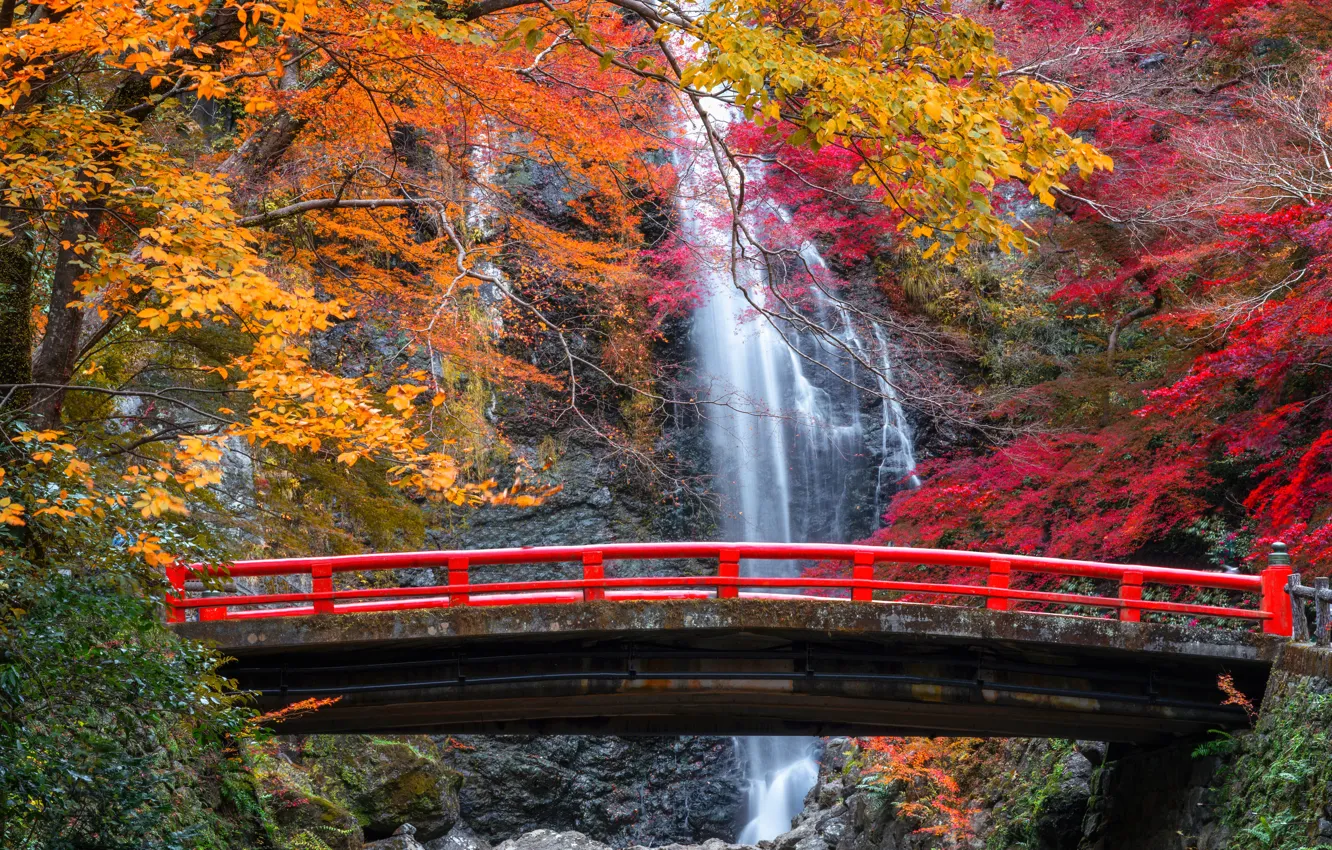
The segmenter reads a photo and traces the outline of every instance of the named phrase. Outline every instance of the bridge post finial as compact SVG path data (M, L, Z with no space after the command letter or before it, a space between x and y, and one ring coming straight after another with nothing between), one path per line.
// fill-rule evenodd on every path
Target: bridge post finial
M1291 637L1293 633L1293 608L1290 596L1286 591L1288 579L1292 572L1291 561L1286 544L1276 541L1271 544L1267 567L1261 574L1262 601L1261 610L1272 615L1263 621L1263 633Z

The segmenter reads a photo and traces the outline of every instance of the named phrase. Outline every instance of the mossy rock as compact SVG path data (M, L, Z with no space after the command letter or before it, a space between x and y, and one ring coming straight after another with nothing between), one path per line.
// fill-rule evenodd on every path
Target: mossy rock
M361 850L364 842L361 825L357 817L348 807L320 793L310 781L309 775L299 767L274 759L255 771L264 792L265 804L277 832L278 844L290 850L321 850L321 845L329 850Z
M459 809L458 791L463 780L460 774L439 763L431 740L423 736L392 738L351 735L333 738L314 736L303 743L299 756L307 765L312 782L327 795L342 802L353 812L368 838L386 837L406 822L415 826L421 841L444 835L457 820Z

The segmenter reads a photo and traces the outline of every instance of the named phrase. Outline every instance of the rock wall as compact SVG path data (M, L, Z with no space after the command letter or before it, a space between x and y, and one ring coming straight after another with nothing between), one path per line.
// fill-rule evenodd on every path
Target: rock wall
M350 735L284 738L251 749L248 755L258 794L268 810L270 835L278 846L298 850L361 850L365 842L389 837L405 823L411 823L424 840L446 836L459 820L462 775L445 764L430 739L420 735L393 739Z
M496 843L539 828L582 832L592 839L619 847L637 844L697 843L712 838L733 839L742 801L743 773L732 739L715 737L629 738L594 736L550 736L525 738L506 736L459 736L448 762L462 774L461 809L464 819L482 836Z
M409 824L412 839L432 850L488 850L488 846L537 829L576 830L609 845L692 843L733 836L741 804L742 772L731 738L701 737L666 738L465 736L456 737L402 736L393 737L316 735L280 738L249 753L259 796L266 801L275 843L293 850L360 850L368 842L386 840Z

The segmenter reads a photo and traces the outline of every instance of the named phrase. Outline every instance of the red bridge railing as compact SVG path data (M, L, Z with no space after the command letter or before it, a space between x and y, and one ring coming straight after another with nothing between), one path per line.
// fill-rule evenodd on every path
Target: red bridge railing
M803 591L824 599L831 590L858 602L874 602L876 592L922 593L937 597L984 598L987 609L1008 610L1023 602L1082 606L1116 611L1120 620L1139 621L1143 611L1210 617L1260 624L1264 633L1289 636L1292 631L1292 609L1286 586L1291 570L1284 548L1277 543L1269 566L1258 576L1170 568L961 551L853 545L677 542L396 553L239 561L227 567L179 565L168 568L167 614L169 622L184 622L188 609L197 609L201 620L262 618L468 606L562 603L589 601L732 598L788 598ZM333 575L431 567L447 571L448 584L334 589ZM472 583L471 567L536 564L581 564L581 578ZM876 579L875 565L893 563L943 566L982 571L984 584ZM741 575L741 561L794 561L850 563L851 577L770 577ZM717 561L716 574L607 577L604 570L608 562L676 560L707 559ZM1024 589L1011 586L1014 573L1107 580L1118 585L1115 596ZM1248 593L1250 608L1143 599L1143 588L1151 585ZM202 588L221 578L310 577L310 591L220 595ZM204 584L187 590L187 579Z

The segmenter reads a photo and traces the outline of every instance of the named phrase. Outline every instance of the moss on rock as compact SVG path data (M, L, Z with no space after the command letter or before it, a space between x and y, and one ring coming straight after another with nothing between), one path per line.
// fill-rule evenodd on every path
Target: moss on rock
M1229 771L1223 816L1232 833L1232 850L1305 850L1309 848L1332 848L1332 720L1332 684L1325 679L1278 670L1273 675L1256 729L1240 739L1238 757Z
M304 772L311 787L352 814L367 839L383 838L407 822L415 826L423 841L445 834L458 818L458 792L462 782L461 775L440 763L433 742L424 735L390 739L359 735L312 737L283 741L282 750Z

